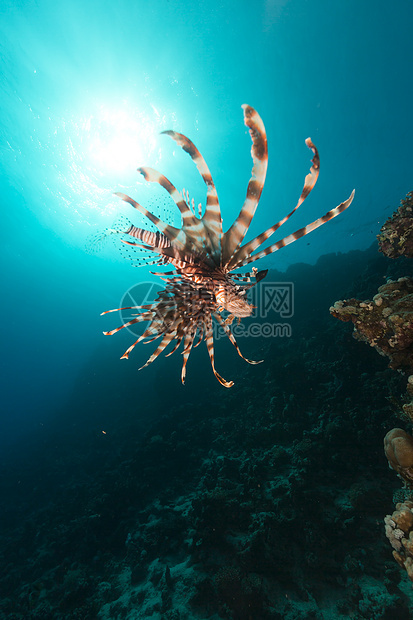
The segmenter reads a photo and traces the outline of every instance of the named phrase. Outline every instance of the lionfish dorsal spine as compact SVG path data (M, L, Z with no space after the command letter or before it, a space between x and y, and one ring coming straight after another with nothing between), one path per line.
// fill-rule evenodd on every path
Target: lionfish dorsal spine
M308 147L313 151L313 157L310 172L306 175L302 192L296 205L293 210L275 224L240 248L234 254L228 265L229 270L235 269L242 264L242 261L249 256L277 231L295 212L302 204L311 192L315 185L319 176L320 164L320 159L317 149L311 140L311 138L307 138L305 142Z
M238 268L244 266L271 254L292 243L298 239L315 230L327 222L340 214L349 207L353 200L355 192L355 190L353 190L349 198L333 209L329 211L324 215L306 226L299 229L293 233L287 236L254 255L248 256L237 264L234 268Z
M182 134L172 131L164 131L162 133L172 138L184 151L188 153L195 164L207 188L206 205L202 221L207 230L212 252L216 260L220 259L221 253L222 219L217 191L209 168L205 160L200 152L191 140ZM201 219L201 208L199 208L199 215Z
M239 214L237 218L227 232L223 235L222 246L223 255L222 260L224 266L227 266L235 252L242 242L248 230L256 210L263 188L265 181L268 162L268 151L266 134L264 125L262 120L256 111L251 107L245 104L242 106L244 113L244 123L248 127L252 141L251 154L253 161L253 166L250 180L248 185L246 198Z
M182 196L182 195L168 179L157 171L149 167L141 167L137 170L144 177L146 181L150 182L157 183L167 191L177 206L181 214L184 227L189 227L193 225L196 218L188 206L186 201Z

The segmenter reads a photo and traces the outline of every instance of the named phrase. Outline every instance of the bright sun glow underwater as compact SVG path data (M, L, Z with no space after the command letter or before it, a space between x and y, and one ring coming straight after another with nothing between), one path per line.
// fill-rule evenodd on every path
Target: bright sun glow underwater
M151 115L134 110L122 109L111 110L102 106L97 113L86 120L83 128L88 138L88 153L91 163L98 168L101 173L119 173L133 167L134 169L148 159L148 154L153 152L156 146L156 141L159 130L159 119L154 118L154 108Z

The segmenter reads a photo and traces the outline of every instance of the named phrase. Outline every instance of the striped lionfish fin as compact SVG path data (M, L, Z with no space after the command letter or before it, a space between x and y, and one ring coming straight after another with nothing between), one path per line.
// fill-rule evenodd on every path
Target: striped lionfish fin
M242 107L244 111L244 123L248 127L252 141L251 153L253 161L253 166L251 176L247 190L247 195L238 217L229 229L223 236L222 246L223 262L224 266L228 265L234 253L242 242L254 216L263 188L266 175L268 160L267 138L264 125L262 120L256 111L251 107L245 104Z
M139 342L141 342L143 338L142 334L132 345L128 347L128 348L125 352L121 357L120 359L128 359L131 352Z
M222 317L219 313L214 313L213 317L214 316L222 327L230 341L236 349L239 356L247 362L253 365L258 364L263 362L263 360L254 361L248 359L243 356L240 350L235 338L232 333L230 327L225 322Z
M161 334L158 334L154 328L150 325L145 331L125 352L120 359L128 359L131 352L139 342L141 342L146 339L149 338L144 344L147 344L159 338ZM150 339L149 336L153 336Z
M205 160L192 141L182 134L175 131L163 131L163 133L171 138L187 153L189 154L204 182L207 187L207 198L205 212L203 217L204 221L208 223L208 228L212 229L218 237L222 234L222 220L217 191L211 173Z
M304 186L297 204L292 211L278 222L236 251L232 258L228 264L228 269L236 269L238 264L242 264L242 261L265 242L280 227L290 218L301 205L311 192L315 185L319 176L320 160L317 149L310 138L305 139L306 144L313 152L312 165L309 172L305 178Z
M144 207L138 203L129 196L121 192L115 192L115 195L127 202L153 223L158 229L162 233L172 242L172 241L183 250L184 244L182 237L182 231L165 223L159 218L154 215Z
M234 385L234 381L227 381L216 371L214 361L214 354L213 331L211 315L205 315L205 338L208 352L213 372L215 376L221 384L225 387L229 388Z
M199 332L198 333L198 339L194 346L194 348L196 348L200 345L204 338L204 326L202 323L198 328Z
M179 208L182 218L184 226L191 227L195 221L195 217L187 204L186 200L182 196L181 194L169 180L162 174L150 167L141 167L136 170L149 182L157 183L166 190Z
M172 355L179 347L183 339L183 335L177 335L176 338L177 342L173 349L166 354L165 357L168 357Z
M189 154L196 166L207 188L207 196L205 212L202 219L208 229L212 234L213 240L221 239L222 233L222 221L217 191L210 171L203 157L192 141L182 134L172 131L164 131L162 133L172 138L183 150ZM216 243L216 249L220 251L220 247Z
M189 332L186 333L184 341L184 348L182 353L183 357L183 363L181 373L181 381L183 385L185 383L186 371L186 367L192 348L196 331L196 325L194 329L193 327Z
M152 250L152 248L161 248L170 247L171 243L167 236L159 232L153 232L140 228L131 225L129 229L125 233L143 242L146 246L150 246Z
M154 361L164 350L174 338L176 334L176 325L172 325L170 329L164 336L161 342L157 348L147 361L143 366L138 369L141 370L146 367Z
M170 181L163 175L151 168L146 167L142 167L137 170L144 176L146 181L151 182L156 182L168 192L178 207L181 213L183 223L180 235L188 247L193 244L199 251L204 253L206 248L209 253L215 253L215 248L210 243L211 238L202 219L197 218L195 214L190 209L185 199Z
M146 321L150 320L152 317L152 313L142 313L142 314L118 327L110 331L104 332L102 333L105 335L112 335L125 328L135 324L139 322Z
M355 191L354 189L347 200L328 212L323 216L319 218L310 224L298 230L258 253L247 257L237 264L237 268L246 265L262 258L286 246L309 233L321 226L341 213L349 207L354 197Z
M133 307L129 307L117 308L102 312L100 315L101 316L105 315L105 314L119 311L124 310L139 309L142 307L140 306L131 306Z

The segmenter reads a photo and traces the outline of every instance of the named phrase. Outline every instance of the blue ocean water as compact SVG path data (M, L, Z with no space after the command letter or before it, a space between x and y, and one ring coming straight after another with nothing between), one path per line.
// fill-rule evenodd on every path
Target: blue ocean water
M171 402L179 403L184 388L195 400L197 392L220 392L206 360L195 357L186 388L180 386L180 359L172 357L139 373L136 367L150 354L146 349L127 362L118 359L130 342L127 337L104 338L101 331L115 326L99 313L119 306L123 296L134 284L153 279L149 268L133 269L110 243L97 253L87 252L88 237L110 226L119 213L131 214L113 192L122 190L150 207L153 193L135 170L144 164L161 170L179 188L186 187L197 202L204 199L204 190L191 160L159 132L172 128L191 138L207 160L219 193L225 229L231 225L242 205L251 171L250 138L243 122L241 104L248 103L260 113L267 131L269 154L267 181L250 234L254 237L292 209L298 198L312 158L304 142L309 135L320 150L321 174L313 194L282 230L288 234L321 216L347 198L355 187L355 200L346 212L311 234L262 261L262 265L282 272L298 263L314 264L324 254L368 249L383 224L412 186L413 103L411 31L413 8L411 1L260 0L256 2L213 0L92 1L5 0L0 7L0 168L2 223L0 228L2 357L0 374L2 405L0 440L3 449L17 452L46 426L59 425L59 412L72 401L77 403L79 417L92 416L114 426L119 406L126 402L130 411L149 403L155 411L162 390L169 391ZM81 381L95 364L94 380ZM169 209L161 203L161 213L167 217ZM242 366L235 360L232 375Z

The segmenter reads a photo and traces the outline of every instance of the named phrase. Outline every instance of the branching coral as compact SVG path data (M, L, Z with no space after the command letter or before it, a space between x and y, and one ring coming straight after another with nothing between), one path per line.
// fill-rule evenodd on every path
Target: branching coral
M413 501L404 501L406 502L396 504L396 509L392 515L387 515L384 520L385 524L385 533L393 548L393 556L402 568L406 569L409 579L413 581Z
M401 200L401 205L385 223L377 236L380 251L390 258L396 258L400 256L413 257L413 192L409 192L405 199Z
M404 276L396 281L390 280L378 289L378 294L374 296L373 301L361 301L354 299L338 301L330 309L330 313L335 317L343 321L352 321L354 325L354 338L370 343L380 354L388 356L390 360L389 367L413 374L413 280Z

